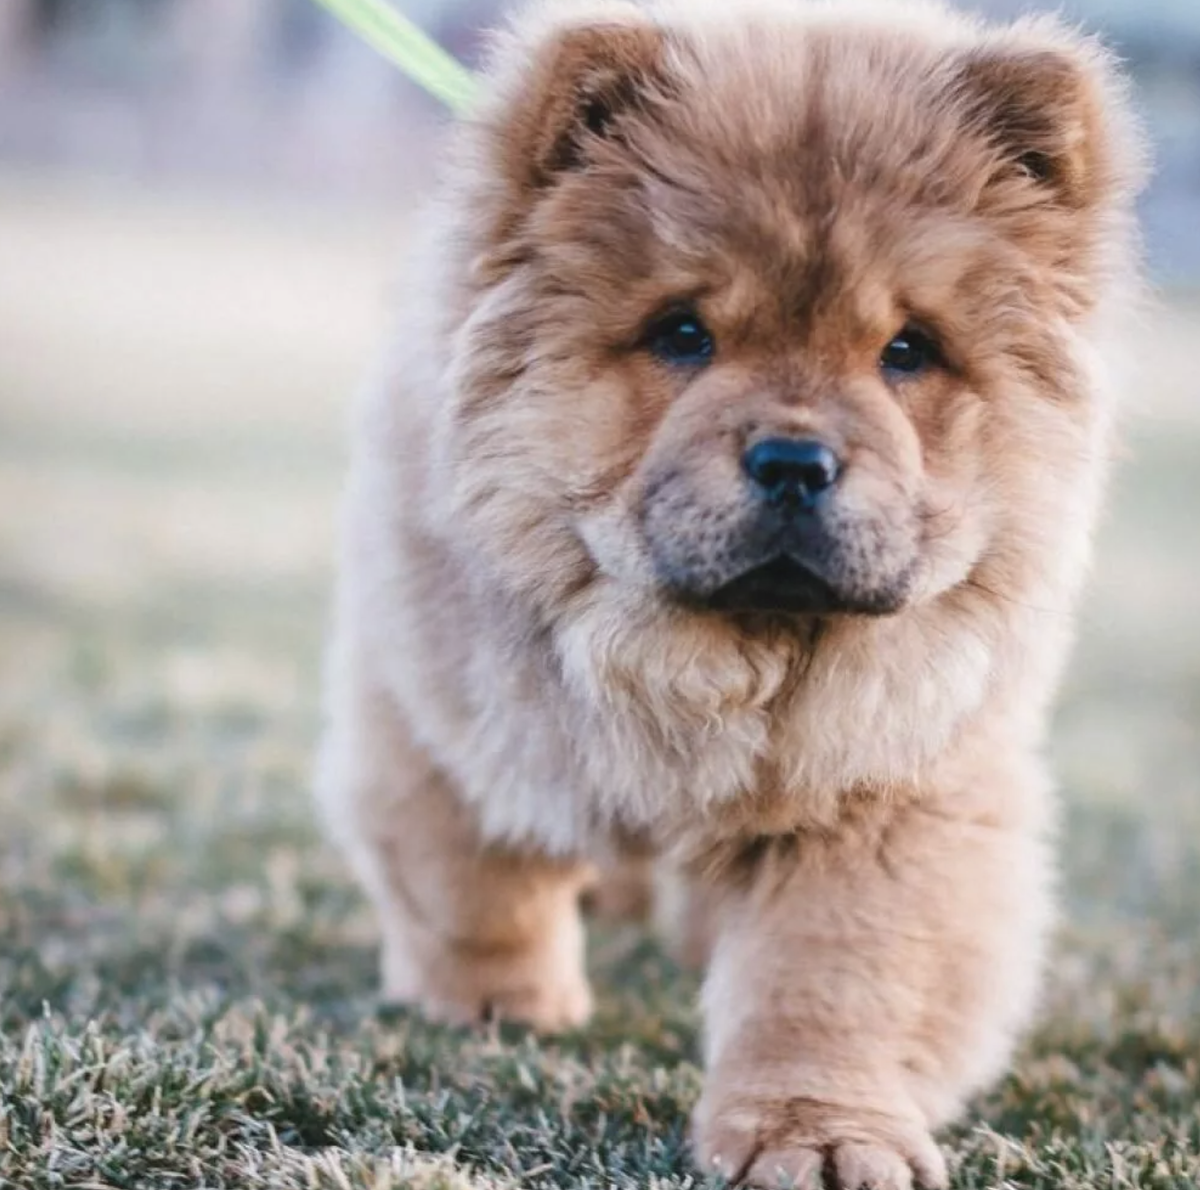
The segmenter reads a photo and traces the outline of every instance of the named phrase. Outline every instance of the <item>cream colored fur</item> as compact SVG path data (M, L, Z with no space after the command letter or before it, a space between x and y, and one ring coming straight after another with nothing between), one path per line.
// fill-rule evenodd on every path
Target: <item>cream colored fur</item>
M818 1186L826 1165L847 1188L944 1184L945 1164L929 1134L1000 1070L1034 1003L1052 911L1054 799L1040 755L1047 710L1067 648L1110 448L1116 370L1110 349L1135 287L1128 203L1138 176L1135 137L1110 66L1094 45L1047 21L996 32L933 3L794 3L789 0L664 0L534 6L498 41L480 114L464 129L411 263L394 348L357 408L318 791L331 833L344 845L381 917L384 994L453 1021L507 1015L551 1030L580 1023L589 1011L577 901L593 864L648 845L670 862L665 911L694 959L711 952L704 994L708 1078L696 1121L699 1160L764 1186L782 1175ZM894 615L828 617L818 636L777 620L748 625L676 605L661 594L637 513L643 490L627 478L652 443L665 450L720 415L675 404L646 432L604 411L626 384L535 342L515 363L513 339L544 297L504 220L516 228L540 198L505 189L503 159L523 151L510 121L531 86L531 66L565 30L595 26L670 30L665 72L686 88L748 70L748 108L759 76L786 80L797 41L821 30L852 57L857 37L893 38L925 62L976 51L1059 54L1088 81L1089 114L1104 141L1103 179L1078 218L1091 229L1077 258L1049 262L1032 213L1020 263L1041 288L1027 319L1032 371L1020 371L996 348L987 401L962 396L963 416L950 428L907 427L869 393L907 479L955 509L951 532L927 535L909 602ZM861 96L834 72L832 79L869 122L886 96ZM666 208L646 213L664 244L684 231ZM780 215L779 235L805 241L804 225ZM763 82L760 123L770 121L772 99ZM528 365L542 380L511 379Z

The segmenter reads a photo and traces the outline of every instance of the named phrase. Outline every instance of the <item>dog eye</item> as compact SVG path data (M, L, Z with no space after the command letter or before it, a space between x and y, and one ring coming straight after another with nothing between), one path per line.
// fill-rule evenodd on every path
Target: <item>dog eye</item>
M886 372L908 375L920 373L940 363L940 354L937 345L929 335L911 326L906 326L885 347L880 358L880 366Z
M715 350L714 338L697 313L691 307L674 310L662 316L650 325L644 340L650 352L664 362L679 366L702 366L710 360Z

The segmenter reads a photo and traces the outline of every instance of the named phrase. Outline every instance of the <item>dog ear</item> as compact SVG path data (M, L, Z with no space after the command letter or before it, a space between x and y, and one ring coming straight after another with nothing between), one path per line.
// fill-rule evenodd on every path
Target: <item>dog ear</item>
M585 165L590 141L618 138L622 113L641 104L662 80L664 47L661 31L649 25L611 23L576 27L559 32L538 53L506 118L502 134L508 176L522 188L544 188L565 172Z
M974 53L961 68L960 83L968 108L969 124L986 135L1000 155L1000 168L994 182L1023 176L1041 188L1046 197L1068 208L1081 209L1092 205L1104 191L1106 168L1104 144L1104 108L1100 83L1086 55L1076 56L1063 49L1015 48Z

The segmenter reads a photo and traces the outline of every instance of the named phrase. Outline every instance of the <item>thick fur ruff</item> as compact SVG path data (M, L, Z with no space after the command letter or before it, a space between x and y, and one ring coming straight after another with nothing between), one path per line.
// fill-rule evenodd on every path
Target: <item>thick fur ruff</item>
M1120 333L1138 294L1132 204L1143 167L1122 81L1100 47L1052 20L992 28L933 3L805 3L800 0L601 0L532 7L496 40L481 110L462 127L410 267L393 349L358 407L318 792L332 832L345 845L382 917L384 993L453 1020L498 1013L556 1029L589 1012L577 902L592 864L660 856L659 898L690 956L706 960L708 1083L695 1120L700 1160L762 1185L832 1176L844 1187L942 1184L945 1166L929 1134L1001 1068L1035 998L1050 907L1053 796L1039 756L1047 710L1064 657L1111 448ZM758 563L765 498L745 479L746 450L766 437L827 443L839 461L836 483L803 522L826 603L806 609L720 607L721 592ZM711 355L681 364L653 346L664 315L682 307L711 333ZM936 344L926 364L902 373L879 364L898 333Z

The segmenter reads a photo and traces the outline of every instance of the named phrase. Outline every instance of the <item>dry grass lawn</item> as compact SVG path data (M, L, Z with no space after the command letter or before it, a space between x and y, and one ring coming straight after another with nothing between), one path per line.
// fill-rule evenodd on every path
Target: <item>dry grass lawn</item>
M602 1004L594 1027L553 1045L508 1032L465 1035L375 1013L372 923L340 863L314 837L307 791L345 405L379 331L398 221L370 211L342 217L0 178L0 1185L27 1187L688 1187L685 1117L697 1091L695 990L636 929L596 932L591 953ZM952 1137L957 1187L1182 1188L1200 1185L1200 400L1195 368L1200 308L1179 301L1161 310L1142 335L1144 370L1079 652L1057 724L1056 749L1065 792L1065 917L1044 1016L1010 1076Z

